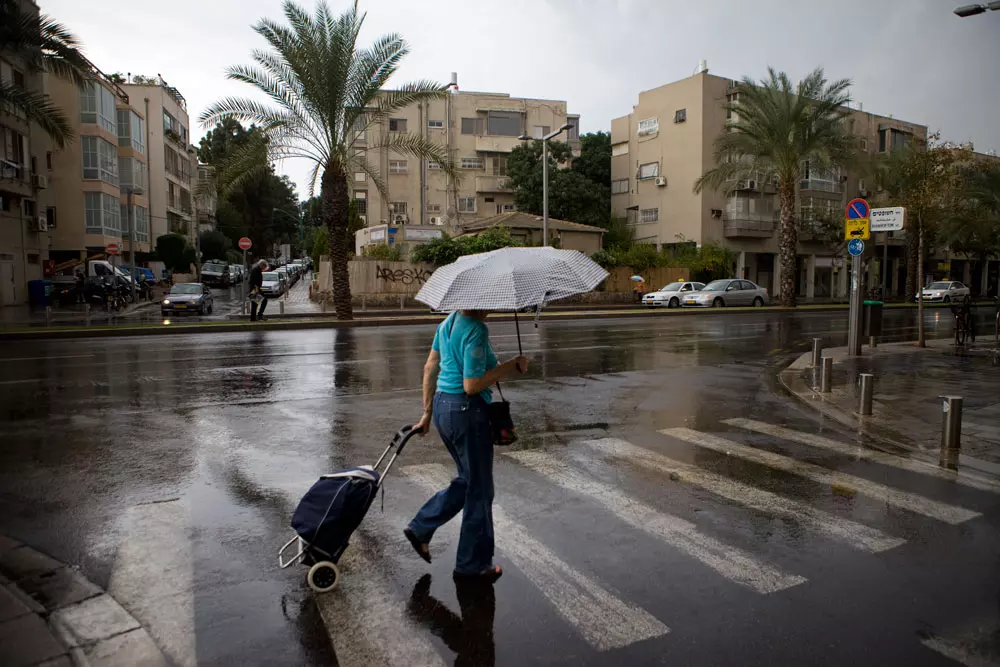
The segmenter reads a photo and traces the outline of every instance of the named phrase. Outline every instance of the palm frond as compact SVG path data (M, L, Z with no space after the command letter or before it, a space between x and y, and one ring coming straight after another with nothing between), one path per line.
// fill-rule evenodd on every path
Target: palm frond
M52 140L58 149L64 148L74 137L75 133L73 125L60 107L54 104L50 97L45 94L24 89L10 81L0 81L0 112L12 115L22 115L30 121L37 123L41 128Z
M438 163L443 171L453 178L459 177L454 161L445 147L419 135L406 133L390 133L381 137L376 141L368 145L368 150L384 150L421 159L431 160Z
M348 173L352 173L356 171L364 172L367 176L368 180L373 183L383 198L387 198L389 195L388 185L382 177L378 169L368 161L364 154L359 153L352 156L345 164L345 169Z

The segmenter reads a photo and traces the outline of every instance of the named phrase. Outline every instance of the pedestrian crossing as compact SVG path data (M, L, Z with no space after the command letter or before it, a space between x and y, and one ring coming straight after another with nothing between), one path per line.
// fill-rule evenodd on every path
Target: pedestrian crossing
M740 508L726 520L750 525L759 514L790 522L816 539L853 548L855 559L876 558L907 543L904 537L839 514L847 509L825 506L812 494L791 497L802 488L800 484L785 489L775 484L784 478L769 476L769 489L759 488L751 477L737 470L708 470L705 458L690 454L707 451L731 457L832 488L845 489L916 515L917 520L959 525L979 517L981 512L953 499L978 492L997 493L1000 488L985 478L959 477L895 454L861 449L838 440L756 420L732 419L722 423L739 430L714 434L686 428L662 429L662 445L640 446L621 438L575 439L558 449L508 451L497 459L498 496L493 509L499 561L514 567L544 599L550 612L594 650L605 653L650 640L670 641L672 624L684 623L686 609L654 604L656 599L672 600L674 582L668 573L639 604L612 583L630 579L628 551L620 559L622 571L609 572L596 567L553 534L533 531L530 504L510 489L533 484L594 509L591 521L602 525L607 521L598 511L683 558L698 563L722 586L731 584L753 595L774 596L809 585L809 572L815 569L808 559L823 550L795 550L785 553L756 547L752 540L734 544L738 537L721 536L697 518L690 520L670 510L671 492L708 492L696 497L703 505L715 498ZM337 590L320 597L324 619L355 618L330 632L342 664L362 664L369 655L381 664L401 664L395 658L415 649L423 657L407 664L438 664L439 649L412 635L422 631L404 618L379 624L369 633L362 622L371 615L392 620L392 606L405 604L390 578L401 571L397 565L379 567L367 555L349 552L344 561L344 581ZM850 457L853 461L890 467L965 490L965 495L948 493L948 502L867 479L879 473L852 463L853 475L740 442L744 431L768 438L767 443L807 456L816 449ZM400 478L422 498L447 486L454 472L451 467L433 462L400 467ZM406 563L413 558L396 533L402 527L379 520L366 522L367 537L388 545L381 552ZM635 476L663 481L631 491L628 485L607 476L608 468L624 461ZM449 537L440 535L436 549ZM934 486L935 494L949 487Z

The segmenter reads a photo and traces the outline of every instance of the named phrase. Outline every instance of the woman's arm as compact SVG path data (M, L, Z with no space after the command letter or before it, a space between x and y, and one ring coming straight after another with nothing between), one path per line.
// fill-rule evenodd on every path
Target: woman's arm
M433 399L440 367L440 355L437 350L431 349L424 367L422 386L423 390L423 406L424 410L423 415L420 420L414 428L424 434L428 432L432 418L433 406Z
M463 378L463 387L467 395L474 396L503 379L516 370L522 373L526 372L528 368L528 359L524 356L519 356L500 364L489 370L483 376L476 378Z

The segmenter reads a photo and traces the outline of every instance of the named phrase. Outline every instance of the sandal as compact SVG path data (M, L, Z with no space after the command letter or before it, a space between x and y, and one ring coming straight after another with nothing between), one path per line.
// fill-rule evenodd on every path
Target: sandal
M498 580L503 574L502 568L498 565L493 565L482 572L475 574L469 574L457 572L452 573L455 580L472 580L492 583Z
M411 529L405 528L403 533L419 556L428 563L431 563L431 557L429 551L429 545L421 542L418 539Z

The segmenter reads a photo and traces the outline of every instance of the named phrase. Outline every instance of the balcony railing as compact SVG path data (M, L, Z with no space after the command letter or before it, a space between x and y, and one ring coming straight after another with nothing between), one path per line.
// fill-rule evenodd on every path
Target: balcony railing
M844 190L844 184L838 181L834 181L811 179L802 179L800 182L800 191L810 191L834 193L842 193Z
M723 233L726 238L770 238L774 233L780 212L750 213L740 211L727 210L723 215L724 224Z
M506 192L508 189L509 178L505 176L476 176L476 191L483 193L491 193Z

